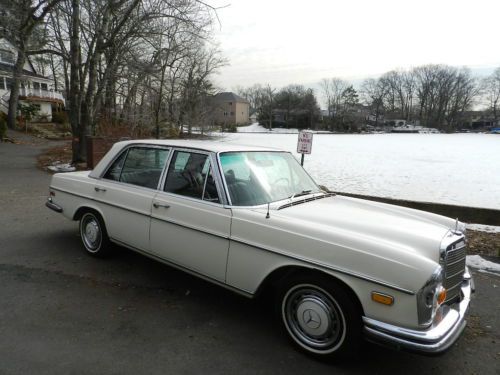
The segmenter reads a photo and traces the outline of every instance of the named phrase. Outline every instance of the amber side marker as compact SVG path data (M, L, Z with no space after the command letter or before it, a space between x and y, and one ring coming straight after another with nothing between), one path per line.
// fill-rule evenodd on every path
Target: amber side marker
M372 300L379 303L386 305L393 305L394 301L394 297L393 297L389 295L377 292L372 292L371 295Z

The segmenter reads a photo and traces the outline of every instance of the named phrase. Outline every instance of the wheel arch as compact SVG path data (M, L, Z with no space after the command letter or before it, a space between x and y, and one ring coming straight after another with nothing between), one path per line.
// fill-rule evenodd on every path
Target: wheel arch
M343 277L330 273L314 267L309 267L301 265L285 265L275 269L269 274L266 277L259 285L255 294L256 297L273 291L289 278L298 275L315 275L322 278L330 278L343 287L358 307L360 312L364 315L364 309L360 299L354 289L345 281Z
M105 218L101 210L100 210L96 207L89 205L83 205L78 208L75 212L73 216L73 220L75 221L79 221L86 212L93 212L99 215L105 223Z

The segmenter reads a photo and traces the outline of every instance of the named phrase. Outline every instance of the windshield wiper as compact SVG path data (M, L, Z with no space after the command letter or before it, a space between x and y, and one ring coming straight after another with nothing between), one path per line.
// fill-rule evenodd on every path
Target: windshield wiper
M313 191L311 190L303 190L300 192L294 193L293 195L289 197L289 199L293 199L293 198L309 194Z

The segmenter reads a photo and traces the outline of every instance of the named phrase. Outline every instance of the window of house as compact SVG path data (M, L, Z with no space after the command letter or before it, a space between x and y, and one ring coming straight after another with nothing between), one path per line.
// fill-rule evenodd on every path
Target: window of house
M5 90L6 88L5 81L5 77L0 77L0 90Z
M48 85L45 83L41 83L41 89L45 91L48 91Z
M6 86L7 90L11 90L13 86L13 79L8 77L7 76L5 80L6 82Z
M132 147L120 155L111 166L102 178L149 188L156 189L163 169L169 153L169 149L141 147Z
M40 89L40 83L38 82L33 82L33 89L38 90Z
M198 153L182 151L175 151L168 170L164 190L167 192L178 194L184 196L205 200L218 203L219 198L208 155Z
M4 50L0 50L0 60L4 63L10 64L14 64L14 54L12 51Z

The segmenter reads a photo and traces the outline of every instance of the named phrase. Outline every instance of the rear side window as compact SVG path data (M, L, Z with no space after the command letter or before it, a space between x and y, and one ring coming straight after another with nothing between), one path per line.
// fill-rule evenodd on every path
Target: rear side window
M103 178L112 180L149 188L156 189L163 169L169 154L169 150L160 148L132 147L123 153L111 166Z

